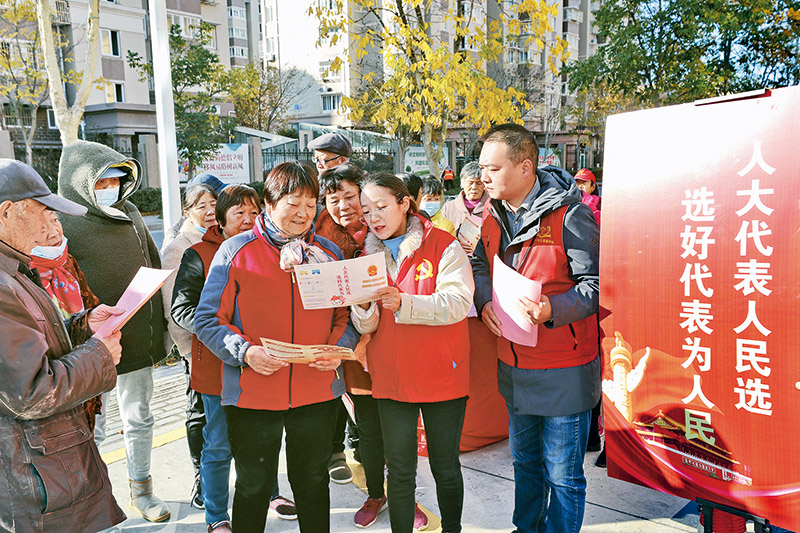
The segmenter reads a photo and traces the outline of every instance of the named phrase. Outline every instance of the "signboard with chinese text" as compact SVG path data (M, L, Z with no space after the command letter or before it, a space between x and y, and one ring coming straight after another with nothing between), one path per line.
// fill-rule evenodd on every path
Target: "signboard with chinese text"
M601 307L610 312L602 321L604 411L609 475L690 499L698 497L747 511L785 529L800 530L800 465L796 443L800 435L800 358L797 353L800 309L800 88L794 87L711 103L682 105L613 116L607 124L601 245ZM674 151L676 140L689 150Z
M406 148L404 161L405 161L404 172L412 172L420 176L426 176L430 174L430 169L427 160L424 148L421 146L410 146ZM439 162L440 171L444 170L449 161L449 150L448 146L444 146L442 152Z
M249 147L247 144L219 144L220 148L216 155L198 165L196 170L195 175L205 172L212 174L217 177L226 184L235 184L233 183L245 184L250 183ZM185 170L185 165L181 165L181 172L184 174L182 180L186 180Z

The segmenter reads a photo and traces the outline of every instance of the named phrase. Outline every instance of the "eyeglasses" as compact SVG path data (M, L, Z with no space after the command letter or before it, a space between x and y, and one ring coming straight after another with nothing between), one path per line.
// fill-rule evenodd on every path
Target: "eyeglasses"
M379 207L370 212L364 212L359 219L360 222L365 225L368 225L371 220L385 219L387 209L391 208L391 204L388 206ZM398 204L402 203L399 200L397 203Z
M333 161L343 156L337 155L334 156L327 159L326 159L322 156L318 156L313 158L314 162L319 165L323 165Z

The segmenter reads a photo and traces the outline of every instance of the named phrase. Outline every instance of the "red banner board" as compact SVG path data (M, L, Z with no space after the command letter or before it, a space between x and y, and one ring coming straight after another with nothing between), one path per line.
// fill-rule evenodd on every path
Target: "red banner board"
M800 257L800 86L729 98L722 101L681 105L613 116L607 121L601 243L601 307L611 312L602 320L604 409L609 475L690 499L698 497L742 509L787 529L800 530Z

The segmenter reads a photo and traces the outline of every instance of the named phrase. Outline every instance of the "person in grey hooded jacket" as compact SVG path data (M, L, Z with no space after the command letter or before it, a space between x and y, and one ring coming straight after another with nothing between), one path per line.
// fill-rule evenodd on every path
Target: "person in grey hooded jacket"
M68 237L71 251L102 303L115 304L140 267L161 268L159 253L139 211L128 199L141 184L141 167L139 163L101 144L85 141L76 141L64 147L59 165L59 194L88 208L86 217L61 217L64 234ZM131 488L131 508L141 513L146 520L158 522L170 519L169 507L153 495L150 465L154 420L150 407L153 391L153 365L166 356L165 344L166 326L161 295L158 291L122 329L122 357L118 368L117 394L124 433L128 472ZM105 407L108 402L103 400L103 414L98 417L95 438L100 444L105 436Z

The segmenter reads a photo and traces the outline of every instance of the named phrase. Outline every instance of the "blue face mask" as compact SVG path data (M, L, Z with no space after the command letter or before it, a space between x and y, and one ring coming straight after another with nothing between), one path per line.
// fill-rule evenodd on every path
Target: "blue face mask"
M423 201L420 205L420 209L426 212L430 216L435 215L439 210L441 206L441 202L437 201Z
M116 203L119 199L119 193L120 187L115 187L113 188L101 189L95 190L95 194L98 205L102 207L109 207Z
M204 234L206 233L207 229L195 223L193 225L194 227L199 233Z

